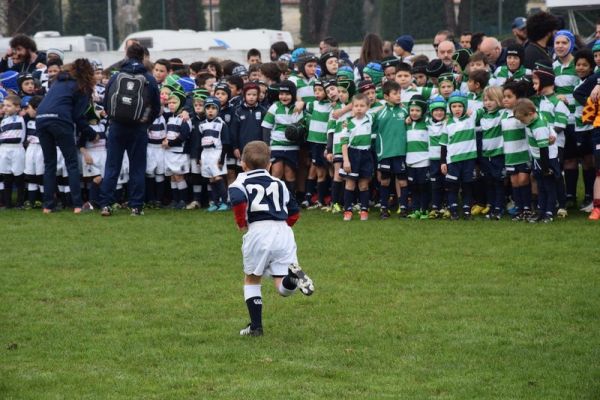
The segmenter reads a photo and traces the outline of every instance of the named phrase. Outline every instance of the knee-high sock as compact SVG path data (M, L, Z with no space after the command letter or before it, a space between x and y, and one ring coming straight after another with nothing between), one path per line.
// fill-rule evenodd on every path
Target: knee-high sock
M585 199L591 201L593 197L593 188L596 174L593 168L589 169L584 169L583 172L583 177L585 192Z
M91 186L89 192L89 200L92 205L98 205L99 203L100 185L93 182L92 181Z
M564 169L565 190L566 198L569 199L575 199L576 197L577 186L579 171L579 169Z
M177 182L177 189L179 193L179 201L182 201L187 202L187 187L188 189L187 182L184 180L180 180L182 181Z
M291 197L296 198L296 182L294 181L285 181L286 187L287 187Z
M244 285L244 296L246 304L248 309L249 315L251 322L251 328L253 329L262 328L262 304L261 285L259 284L257 285Z
M388 209L389 207L389 190L390 188L388 184L388 186L380 185L380 201L381 209Z
M461 186L462 188L462 196L463 210L466 212L470 212L471 207L473 202L473 183L469 182L470 183L465 183L463 182Z
M449 183L448 182L447 187L448 207L452 213L456 213L458 208L458 193L459 187L458 183Z
M404 186L406 187L401 187L400 191L401 190L399 199L399 203L400 207L406 209L408 206L408 196L409 190L408 186Z
M307 179L306 184L305 200L311 203L312 197L312 196L316 191L317 183L316 179Z
M368 189L367 190L361 191L359 193L359 197L360 201L361 211L367 211L369 208L369 197L370 193Z
M521 198L523 209L529 211L531 208L532 199L531 186L529 185L524 185L519 188L519 189L521 193Z
M161 203L164 201L165 193L165 176L163 175L156 175L155 179L156 183L156 200Z
M317 188L318 200L320 204L325 204L325 198L327 194L327 189L328 185L326 180L318 182L317 183Z
M563 177L561 173L558 178L556 182L557 186L557 198L559 206L559 208L566 208L566 202L567 200L565 182Z
M147 177L145 178L146 198L146 202L150 203L156 201L156 189L155 178L153 177ZM90 193L90 198L91 196L91 191Z
M333 181L332 186L332 204L340 204L340 206L343 202L344 190L344 183L340 181Z
M3 194L3 200L4 206L8 208L12 207L12 192L13 188L14 176L11 174L3 174L4 189Z
M344 210L347 211L351 211L352 209L352 204L355 198L355 191L346 189L344 191Z

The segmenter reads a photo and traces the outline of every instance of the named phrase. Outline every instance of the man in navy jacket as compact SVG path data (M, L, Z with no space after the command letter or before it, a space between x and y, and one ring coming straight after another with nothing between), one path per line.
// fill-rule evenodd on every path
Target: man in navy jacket
M101 185L100 202L102 209L102 216L110 216L112 212L111 205L116 202L115 195L117 183L121 168L124 151L127 151L129 159L129 184L128 188L129 200L129 205L132 215L142 215L145 192L146 155L148 139L147 131L149 126L160 113L160 93L156 81L143 65L144 49L140 44L134 43L128 47L126 54L127 59L123 64L120 71L132 74L144 74L149 84L151 112L147 123L124 124L113 120L109 121L109 127L107 143L107 157L104 178ZM114 75L106 86L107 94L117 75ZM105 99L105 109L108 109L108 95Z

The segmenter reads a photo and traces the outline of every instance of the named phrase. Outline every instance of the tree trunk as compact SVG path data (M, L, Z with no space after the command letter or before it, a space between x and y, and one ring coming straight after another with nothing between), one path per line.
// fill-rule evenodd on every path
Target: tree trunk
M177 12L176 13L177 7L176 0L166 0L167 25L168 29L178 29Z
M334 13L337 0L329 0L322 14L322 19L319 30L318 35L315 39L316 43L329 35L331 21Z

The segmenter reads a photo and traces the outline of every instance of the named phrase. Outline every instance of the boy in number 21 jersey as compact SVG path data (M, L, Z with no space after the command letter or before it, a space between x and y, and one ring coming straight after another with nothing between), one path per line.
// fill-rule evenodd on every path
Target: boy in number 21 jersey
M233 208L236 222L240 230L248 230L244 236L242 248L244 274L244 295L251 321L249 325L240 331L241 336L259 336L263 335L262 313L261 279L263 275L271 275L278 292L284 297L292 295L298 287L304 295L311 295L314 290L313 282L297 264L296 245L292 227L299 217L299 207L282 181L271 176L268 171L270 164L270 152L268 147L263 141L252 141L246 145L243 151L241 164L244 171L229 187L229 194Z

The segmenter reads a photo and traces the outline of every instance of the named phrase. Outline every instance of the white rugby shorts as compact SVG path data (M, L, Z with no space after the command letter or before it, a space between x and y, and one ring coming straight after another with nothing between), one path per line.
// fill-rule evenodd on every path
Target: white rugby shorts
M25 150L22 144L18 143L4 143L0 145L0 173L10 175L19 176L24 173L25 165Z
M44 175L44 163L43 152L40 143L30 143L26 149L25 158L25 166L24 173L27 175Z
M248 233L244 234L242 248L244 274L261 276L265 275L278 276L284 276L288 274L288 267L292 264L297 262L297 248L293 231L285 221L275 221L269 220L265 221L258 221L249 225Z

